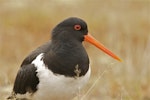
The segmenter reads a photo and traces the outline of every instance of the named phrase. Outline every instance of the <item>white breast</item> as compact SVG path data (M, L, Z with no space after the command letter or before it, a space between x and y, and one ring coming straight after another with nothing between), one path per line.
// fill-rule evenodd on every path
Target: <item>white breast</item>
M78 78L66 77L62 75L58 75L53 73L52 71L47 68L43 62L42 57L43 57L43 53L38 56L37 57L32 63L33 64L34 64L37 69L37 76L39 79L38 89L36 93L34 94L33 99L36 100L56 100L54 99L62 100L69 100L74 98L78 93L79 89L83 87L87 82L90 76L90 67L89 69L85 76L79 77Z

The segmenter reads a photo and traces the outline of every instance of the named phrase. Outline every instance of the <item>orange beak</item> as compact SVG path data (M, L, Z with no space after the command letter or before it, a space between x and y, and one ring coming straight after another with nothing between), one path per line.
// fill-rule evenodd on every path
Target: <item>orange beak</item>
M84 37L84 41L86 41L94 45L101 50L115 59L121 62L122 60L112 52L108 49L102 44L95 39L95 38L88 34L89 35L85 35Z

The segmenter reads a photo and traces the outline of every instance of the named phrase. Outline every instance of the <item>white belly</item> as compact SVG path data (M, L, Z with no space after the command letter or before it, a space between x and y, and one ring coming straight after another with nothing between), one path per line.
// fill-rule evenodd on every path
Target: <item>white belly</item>
M33 99L36 100L56 100L54 99L63 100L70 100L74 98L78 93L80 88L82 88L87 82L90 76L90 71L91 73L90 67L89 69L85 76L79 77L78 78L66 77L62 75L59 75L55 74L48 69L45 65L41 59L43 55L44 54L40 54L32 63L33 64L37 67L37 72L38 72L37 76L39 79L38 89L36 93L33 95Z

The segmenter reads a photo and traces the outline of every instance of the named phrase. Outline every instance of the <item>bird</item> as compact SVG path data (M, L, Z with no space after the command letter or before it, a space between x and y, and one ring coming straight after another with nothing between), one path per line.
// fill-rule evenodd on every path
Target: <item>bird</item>
M101 50L115 59L119 61L121 61L121 60L118 56L113 53L102 44L98 41L88 32L88 28L87 24L83 19L76 17L70 17L65 19L54 27L51 33L51 39L30 53L23 61L20 68L17 73L12 91L11 95L6 99L26 100L30 99L35 100L70 100L77 96L79 89L82 89L87 83L90 77L91 71L89 64L90 64L89 58L87 53L83 45L83 42L86 41L92 44Z

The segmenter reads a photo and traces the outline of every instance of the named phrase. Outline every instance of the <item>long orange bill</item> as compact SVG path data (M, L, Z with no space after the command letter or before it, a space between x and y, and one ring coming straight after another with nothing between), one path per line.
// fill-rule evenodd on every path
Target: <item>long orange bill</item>
M95 38L88 34L89 35L85 35L84 37L84 41L86 41L94 45L98 48L101 49L101 50L115 59L121 62L122 60L112 52L108 49L102 44L95 39Z

